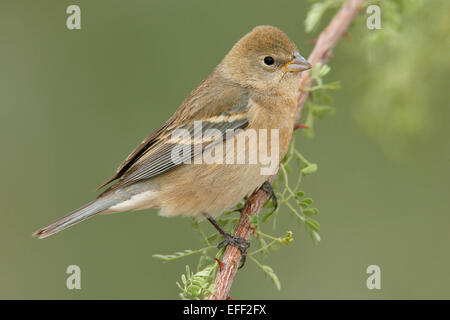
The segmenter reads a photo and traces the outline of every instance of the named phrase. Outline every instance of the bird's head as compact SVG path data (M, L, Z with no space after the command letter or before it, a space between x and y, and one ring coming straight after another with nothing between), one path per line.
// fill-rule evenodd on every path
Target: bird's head
M287 82L298 84L298 78L300 73L311 68L311 65L300 55L296 46L284 32L272 26L258 26L238 41L226 56L220 65L220 69L228 79L241 85L259 90L276 89L281 86L287 85Z

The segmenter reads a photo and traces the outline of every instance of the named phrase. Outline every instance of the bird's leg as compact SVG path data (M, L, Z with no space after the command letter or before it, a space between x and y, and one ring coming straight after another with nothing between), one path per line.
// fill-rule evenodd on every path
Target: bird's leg
M261 189L264 191L265 191L269 198L273 201L274 205L274 211L277 209L278 205L278 203L276 195L273 188L272 184L267 181L266 180L260 188Z
M205 214L204 215L208 220L217 230L224 239L217 245L218 249L228 245L231 245L237 248L241 251L241 259L239 268L242 268L244 266L246 258L247 249L250 245L249 241L239 236L234 236L229 233L224 231L220 225L211 217Z

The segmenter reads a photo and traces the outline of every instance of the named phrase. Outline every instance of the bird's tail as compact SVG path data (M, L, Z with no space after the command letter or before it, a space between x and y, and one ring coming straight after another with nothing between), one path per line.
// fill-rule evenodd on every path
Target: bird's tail
M40 239L45 238L65 229L71 226L102 212L106 210L113 205L121 201L115 199L99 198L72 212L49 225L34 232L33 236Z

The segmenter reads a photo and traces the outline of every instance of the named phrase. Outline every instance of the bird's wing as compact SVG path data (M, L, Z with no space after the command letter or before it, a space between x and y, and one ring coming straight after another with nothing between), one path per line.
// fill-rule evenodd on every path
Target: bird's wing
M138 145L127 157L123 163L119 166L114 175L97 188L97 190L102 188L111 182L121 177L133 164L139 158L156 143L159 141L158 137L170 126L172 118L171 118L162 126L158 129L153 132Z
M147 179L165 172L181 164L209 146L218 140L207 141L203 136L203 143L194 146L195 139L194 134L194 129L199 127L194 126L194 121L201 121L203 134L208 129L218 129L225 139L227 130L243 129L248 125L247 110L249 106L249 96L240 88L232 87L216 89L212 88L207 83L203 83L190 94L172 117L161 127L149 136L131 153L117 170L115 174L98 188L100 188L119 178L117 186L128 184ZM176 162L172 158L172 149L187 141L176 141L172 139L172 134L178 129L186 129L191 138L191 150L190 154L184 154L184 158L178 158Z

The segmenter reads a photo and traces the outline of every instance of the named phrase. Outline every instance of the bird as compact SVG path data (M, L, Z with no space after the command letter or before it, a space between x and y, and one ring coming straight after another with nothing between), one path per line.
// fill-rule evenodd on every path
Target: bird
M281 30L273 26L263 25L254 28L240 39L206 78L188 95L168 121L142 141L118 168L114 175L98 188L103 188L109 185L96 199L33 233L34 238L45 238L94 216L112 213L150 209L159 209L159 215L169 217L182 215L200 219L208 219L225 239L220 245L234 245L244 252L249 244L241 238L233 236L223 231L214 219L226 210L232 208L245 198L261 188L273 196L273 190L267 181L268 175L261 173L263 163L237 163L230 161L246 152L245 147L251 147L249 138L238 148L223 151L223 162L211 163L196 161L196 157L204 155L213 149L219 153L217 146L224 143L236 142L238 138L255 132L258 140L263 139L262 131L278 130L278 141L266 145L266 152L273 151L278 159L282 159L288 149L296 119L296 108L299 95L300 73L311 68L310 63L301 56L294 42ZM223 137L204 136L197 142L187 139L173 139L175 132L194 134L197 123L202 123L202 131L209 129ZM191 146L175 162L173 150ZM257 143L255 153L262 147Z

